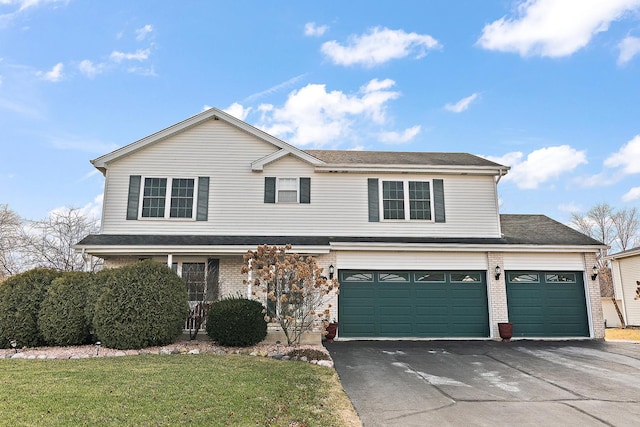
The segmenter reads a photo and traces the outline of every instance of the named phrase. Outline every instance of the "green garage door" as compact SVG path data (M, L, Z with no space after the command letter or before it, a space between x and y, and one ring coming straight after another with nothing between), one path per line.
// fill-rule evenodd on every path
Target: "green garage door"
M339 333L341 337L406 337L487 337L489 333L486 283L484 271L445 272L439 271L368 271L340 270L339 317L340 326Z
M583 272L552 272L530 271L512 271L506 273L509 322L513 323L513 336L520 337L589 337L589 331L583 279Z

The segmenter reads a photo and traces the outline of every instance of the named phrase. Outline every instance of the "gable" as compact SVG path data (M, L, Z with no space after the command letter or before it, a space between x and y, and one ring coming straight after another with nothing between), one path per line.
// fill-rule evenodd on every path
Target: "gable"
M240 131L251 139L260 141L271 147L269 151L253 158L252 162L265 156L279 152L293 155L313 164L320 164L324 162L280 140L216 108L212 108L201 113L112 152L92 160L91 163L104 174L110 165L136 153L144 151L164 141L173 141L185 138L183 134L191 130L200 128L212 122L217 122Z

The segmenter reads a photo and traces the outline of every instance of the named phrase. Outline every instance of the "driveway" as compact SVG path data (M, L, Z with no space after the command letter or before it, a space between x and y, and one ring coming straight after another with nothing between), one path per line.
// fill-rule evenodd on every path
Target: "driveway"
M390 426L635 426L640 425L640 344L584 341L514 341L507 343L492 341L338 341L327 345L343 385L365 427Z

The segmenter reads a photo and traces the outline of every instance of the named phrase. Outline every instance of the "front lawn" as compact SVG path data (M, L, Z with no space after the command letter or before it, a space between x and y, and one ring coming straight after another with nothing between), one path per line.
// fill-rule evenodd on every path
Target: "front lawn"
M248 356L201 355L156 355L68 360L0 360L0 425L170 425L182 424L216 426L360 426L334 370L302 362L284 361Z
M620 328L609 328L605 329L605 340L617 340L636 341L640 341L640 329L633 327L628 327L624 329Z

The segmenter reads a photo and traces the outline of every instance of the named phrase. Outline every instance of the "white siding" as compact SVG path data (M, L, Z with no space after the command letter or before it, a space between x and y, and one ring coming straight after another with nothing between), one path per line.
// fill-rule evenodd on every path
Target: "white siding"
M632 257L624 258L614 261L613 266L613 271L618 270L619 275L623 290L624 296L626 316L628 325L636 326L640 326L640 300L635 300L637 285L636 281L640 281L640 256L634 256Z
M211 120L124 158L109 166L104 200L103 233L114 234L288 235L359 236L499 237L499 222L495 194L495 182L493 176L454 175L325 173L316 173L310 164L288 156L266 165L263 172L251 172L251 162L277 150L274 146L251 136L221 121ZM210 176L210 186L208 222L150 219L129 221L125 220L129 175L181 177ZM430 221L394 221L368 222L367 178L377 178L387 180L428 180L439 177L444 180L446 223L437 223ZM311 178L311 204L265 204L263 200L264 176Z
M336 266L340 269L361 269L418 270L487 270L487 253L455 252L371 252L337 251L336 256Z
M568 271L585 271L583 253L504 253L504 265L503 270L545 270Z

